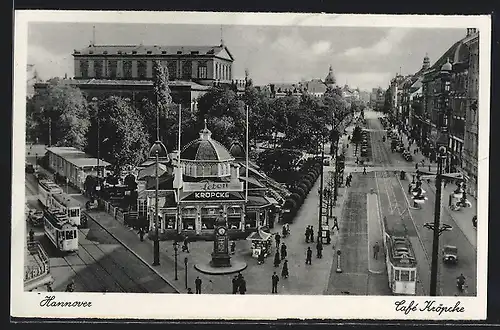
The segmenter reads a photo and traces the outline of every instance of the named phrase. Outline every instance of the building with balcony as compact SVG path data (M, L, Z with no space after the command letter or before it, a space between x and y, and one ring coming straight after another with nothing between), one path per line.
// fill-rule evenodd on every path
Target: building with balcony
M402 86L401 103L401 116L405 124L409 129L411 135L415 137L414 126L415 120L414 116L417 115L421 116L422 110L422 82L424 73L430 68L430 60L426 53L423 61L421 69L407 79Z
M467 37L462 41L469 48L469 63L467 79L467 86L465 125L463 152L463 166L464 174L469 183L467 186L468 193L477 198L478 153L478 110L479 88L479 32L475 29L469 29Z
M468 88L467 88L470 53L468 45L464 42L469 38L470 30L465 38L457 42L444 53L438 61L425 72L422 83L423 99L424 104L422 116L415 116L417 126L416 130L424 152L435 158L436 141L439 134L438 129L440 123L444 123L446 127L448 157L444 169L450 172L462 171L463 163L462 159L464 143L466 107L467 103Z
M86 48L73 51L74 65L74 78L63 80L70 85L79 88L88 98L115 95L129 98L133 101L141 101L144 97L153 97L153 61L159 61L167 70L169 78L169 85L173 102L194 110L198 98L209 90L211 86L230 86L238 90L244 90L244 81L234 79L232 66L234 59L228 48L222 43L217 46L166 46L154 45L150 46L142 45L97 45L91 44ZM34 87L40 89L46 88L46 83L38 83Z

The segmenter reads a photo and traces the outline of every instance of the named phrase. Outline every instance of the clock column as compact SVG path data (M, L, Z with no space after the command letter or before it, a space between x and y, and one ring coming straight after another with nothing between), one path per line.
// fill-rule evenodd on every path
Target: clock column
M229 244L228 239L227 226L223 211L224 210L220 210L219 216L217 218L215 223L214 232L215 237L214 240L214 249L212 255L212 259L210 263L211 267L231 267L230 257L229 252Z

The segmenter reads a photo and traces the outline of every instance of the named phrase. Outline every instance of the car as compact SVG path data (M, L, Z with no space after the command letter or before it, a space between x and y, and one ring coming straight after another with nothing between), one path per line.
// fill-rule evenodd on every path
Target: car
M30 221L34 226L38 226L42 224L43 216L44 216L42 211L40 210L32 210L30 213L29 217Z
M458 262L458 250L456 246L450 245L445 245L443 248L442 254L443 258L443 262L449 264L457 264Z
M329 166L332 159L332 156L328 155L325 155L323 159L323 164Z
M32 164L28 162L26 162L25 165L25 171L26 173L30 173L31 174L35 172L35 168L34 168L33 164Z

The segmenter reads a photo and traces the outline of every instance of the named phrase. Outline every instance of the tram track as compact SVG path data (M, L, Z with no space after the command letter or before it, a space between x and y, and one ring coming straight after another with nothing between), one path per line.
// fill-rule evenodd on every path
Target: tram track
M410 211L411 206L399 178L396 173L395 177L389 173L390 171L388 167L393 165L389 152L382 144L375 142L381 140L383 135L386 135L380 129L380 127L372 127L375 125L368 125L370 129L374 129L370 132L371 136L372 156L373 160L379 162L384 169L381 173L382 184L385 190L389 206L389 212L392 213L395 211L402 217L404 227L408 230L405 223L405 217L409 218L414 230L418 243L418 247L423 253L425 259L426 265L421 265L430 269L431 264L431 260L424 243L419 232L418 227ZM400 207L394 186L401 187L403 196L405 197L407 204L406 211L401 212ZM417 274L418 281L417 282L422 294L427 291L422 280L423 279L420 270ZM380 194L380 187L378 183L377 173L375 171L375 178L377 189ZM379 197L380 212L383 213L382 203ZM394 179L398 181L396 185ZM385 215L381 214L381 218ZM441 295L442 295L441 287L440 289Z
M73 254L63 257L66 263L79 278L83 280L83 286L92 291L96 291L96 282L103 286L100 291L117 292L129 292L144 293L149 292L142 284L137 281L127 272L125 267L118 262L105 251L95 242L86 239L85 243L79 241L79 251ZM90 281L88 278L84 279L74 268L83 265L85 273L90 271L90 276L94 278L94 281ZM86 237L85 231L79 228L79 237ZM110 261L108 265L105 265L106 261ZM102 255L103 258L99 258L98 255ZM75 257L76 260L70 260Z

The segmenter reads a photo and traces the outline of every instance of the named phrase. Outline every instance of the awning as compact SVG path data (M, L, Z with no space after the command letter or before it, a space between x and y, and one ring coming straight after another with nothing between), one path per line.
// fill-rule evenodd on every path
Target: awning
M248 240L252 240L265 241L270 239L273 235L265 232L261 230L257 230L259 231L252 232L246 239Z
M260 208L265 207L271 205L271 203L266 197L262 196L248 196L247 206Z
M280 204L277 200L272 197L265 196L266 200L270 201L269 202L269 203L279 206Z

